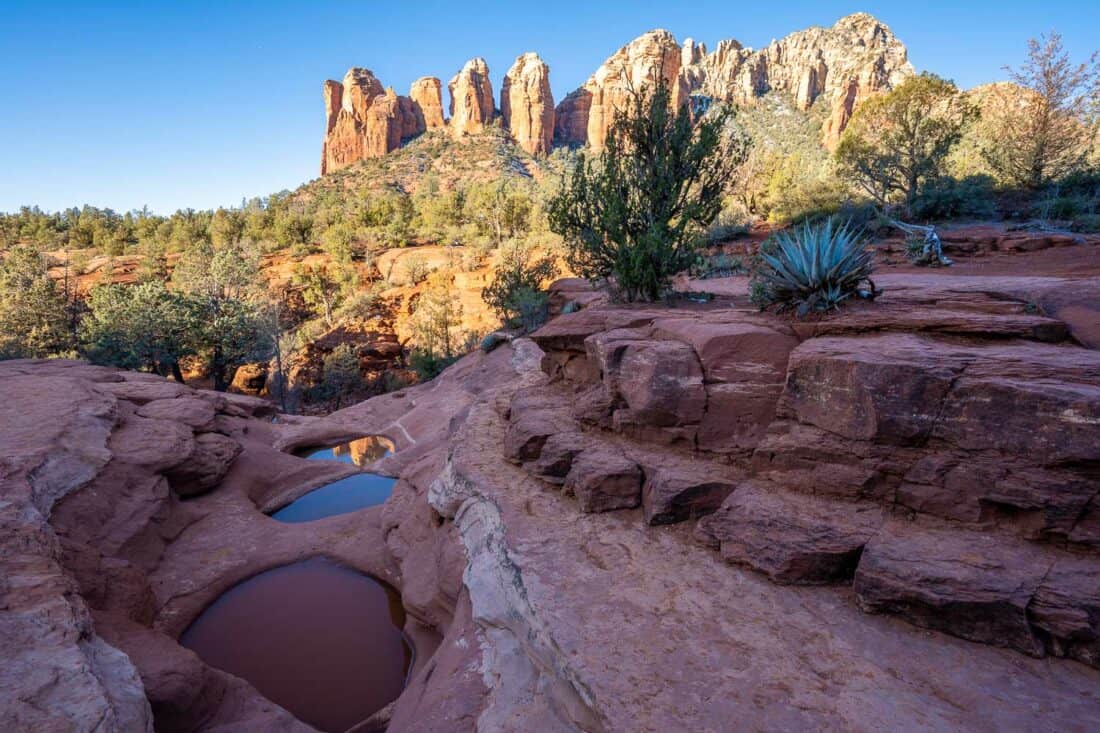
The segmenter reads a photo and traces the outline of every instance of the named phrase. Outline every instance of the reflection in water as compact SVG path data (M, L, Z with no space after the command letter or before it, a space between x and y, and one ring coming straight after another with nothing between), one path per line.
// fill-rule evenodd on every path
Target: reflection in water
M180 643L196 652L206 663L248 680L263 694L305 722L323 731L342 732L397 698L403 688L413 652L401 631L405 617L397 592L370 577L323 559L312 559L266 571L231 588L206 609L181 636Z
M369 436L331 447L306 449L298 454L309 459L335 460L360 466L368 465L384 457L391 455L394 451L394 446L392 442L383 436Z
M371 473L358 473L339 480L312 491L270 515L274 519L290 523L305 522L350 512L383 503L390 495L396 479Z

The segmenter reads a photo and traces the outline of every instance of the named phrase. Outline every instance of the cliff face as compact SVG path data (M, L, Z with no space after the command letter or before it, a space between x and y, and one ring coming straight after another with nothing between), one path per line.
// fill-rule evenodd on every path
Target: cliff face
M456 138L481 132L491 121L495 112L495 106L488 66L483 58L475 58L468 61L454 78L449 82L448 87L451 96L450 115L450 130Z
M678 105L695 93L723 102L747 104L770 91L789 95L800 109L826 108L822 144L835 144L857 105L871 94L889 89L914 72L904 47L887 26L866 13L858 13L841 19L830 28L815 27L799 31L756 51L734 40L720 41L713 51L689 38L681 46L669 31L653 29L620 48L580 87L554 107L549 81L549 67L534 52L520 55L504 77L499 105L503 124L519 146L532 155L548 154L553 144L584 145L601 150L616 111L624 105L632 89L642 90L663 78ZM496 114L488 66L482 58L471 59L449 83L451 120L444 121L439 80L428 76L414 82L408 98L389 94L367 69L350 69L343 82L325 81L326 131L322 160L322 174L362 159L384 155L406 139L429 129L446 127L456 139L481 132Z
M323 145L321 168L323 174L337 170L359 160L380 157L400 146L402 139L420 134L425 129L424 116L417 103L407 97L398 97L392 89L384 89L381 83L369 69L351 68L341 83L329 80L324 83L324 95L326 110L326 134Z
M558 108L558 142L601 148L616 109L625 101L630 87L641 89L662 77L673 91L673 98L680 104L688 94L698 93L723 102L751 103L755 98L770 92L788 93L802 110L823 103L830 111L823 142L833 145L846 125L855 106L870 94L891 88L913 72L904 46L892 33L889 28L871 16L861 13L844 17L829 29L817 27L796 32L759 50L746 49L736 40L722 40L711 54L690 38L680 47L668 31L651 31L628 44L606 60L581 88L569 96Z
M527 53L520 56L506 74L501 88L501 112L505 128L509 130L518 145L532 155L549 154L552 145L555 115L553 100L549 79L549 68L536 53Z

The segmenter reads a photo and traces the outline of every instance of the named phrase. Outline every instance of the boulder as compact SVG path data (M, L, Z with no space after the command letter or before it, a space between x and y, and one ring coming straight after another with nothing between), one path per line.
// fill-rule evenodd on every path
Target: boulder
M173 399L152 401L138 409L137 415L142 417L169 420L181 423L197 431L208 431L213 429L216 415L215 409L212 403L199 397L189 396Z
M672 523L700 517L716 510L735 488L735 482L723 475L729 468L718 464L699 466L687 466L683 465L661 466L645 471L646 476L642 491L642 503L644 520L651 525Z
M144 468L151 472L163 472L186 461L196 446L191 428L174 420L150 418L132 415L124 419L121 426L112 433L108 445L115 460Z
M175 492L182 497L194 496L205 492L218 485L242 450L242 446L234 439L218 433L201 433L195 437L193 449L182 464L167 472L166 476Z
M590 513L637 507L640 503L642 472L637 464L611 447L598 445L585 450L574 458L571 468L564 481L564 490L575 495L583 512Z
M574 458L592 444L592 439L578 432L564 432L549 436L544 442L539 455L537 459L524 465L530 473L550 483L563 484L572 467Z
M955 531L915 522L888 521L865 548L855 574L855 590L860 605L865 611L895 613L912 623L983 643L1013 648L1035 657L1044 654L1044 646L1029 623L1029 606L1055 562L1050 551L1028 543L990 533Z
M700 521L695 534L707 544L719 548L723 559L763 573L774 582L788 584L828 584L851 580L864 547L881 526L883 519L881 510L873 504L847 502L786 492L762 482L750 481L740 484L716 512Z
M518 145L530 155L548 155L552 146L554 127L554 105L549 79L549 67L534 52L520 55L505 75L501 89L501 112L504 125Z
M659 427L679 426L698 423L702 419L706 405L706 392L703 386L703 372L691 346L675 341L645 341L626 344L619 362L616 388L631 413L632 420Z

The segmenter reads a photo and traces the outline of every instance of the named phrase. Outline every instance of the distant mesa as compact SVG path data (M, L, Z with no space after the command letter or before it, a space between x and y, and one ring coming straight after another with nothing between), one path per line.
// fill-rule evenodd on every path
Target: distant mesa
M505 74L500 93L499 120L518 146L533 156L547 155L555 145L586 145L597 152L602 148L615 113L628 98L630 89L644 89L663 78L678 104L697 94L719 101L747 104L772 91L788 95L800 110L825 109L822 144L832 147L839 138L856 107L870 95L891 89L914 72L905 47L884 23L863 12L843 17L830 28L812 27L789 35L756 51L733 40L721 40L713 51L689 38L681 46L670 32L658 29L645 33L616 51L576 90L554 107L549 66L535 53L521 54ZM380 157L428 129L447 129L456 139L480 133L498 117L487 63L481 58L473 58L448 82L449 119L443 119L442 84L436 77L422 77L413 83L408 96L397 96L366 69L352 67L341 82L325 81L326 133L322 152L322 175L363 159Z

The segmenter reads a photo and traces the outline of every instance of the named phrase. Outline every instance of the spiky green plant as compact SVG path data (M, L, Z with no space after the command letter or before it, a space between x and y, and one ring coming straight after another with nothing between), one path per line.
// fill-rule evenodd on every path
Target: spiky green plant
M776 305L780 310L794 307L800 317L813 310L823 311L837 307L850 297L874 298L877 292L870 276L873 270L873 256L866 248L863 234L846 223L838 224L831 218L816 224L806 223L791 230L777 233L772 244L762 248L759 263L752 287L752 300L762 308ZM869 289L859 287L865 280Z

